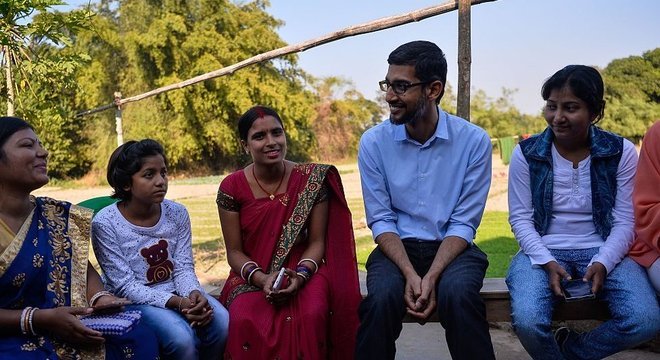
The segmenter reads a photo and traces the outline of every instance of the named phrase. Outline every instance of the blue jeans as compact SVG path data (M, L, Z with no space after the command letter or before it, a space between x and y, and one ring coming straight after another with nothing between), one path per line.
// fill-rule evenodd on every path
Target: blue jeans
M607 276L602 289L597 295L599 299L607 301L612 318L591 331L577 336L569 336L561 351L554 338L551 328L553 307L556 301L564 301L554 296L550 288L547 274L542 267L532 267L529 257L521 251L512 259L506 281L511 295L513 327L526 351L535 359L600 359L639 344L652 338L660 329L660 310L656 297L643 268L629 258L624 258ZM598 252L598 248L574 250L549 250L560 265L576 280L583 276L592 257Z
M495 359L491 342L484 303L479 294L488 264L486 256L477 246L470 246L450 263L443 272L436 287L437 309L442 326L446 329L446 340L453 359ZM405 280L399 268L377 247L370 255L367 262L367 283L368 295L362 302L359 309L360 321L357 337L356 359L394 359L396 351L395 342L402 330L402 320L406 312L404 297ZM435 257L439 247L439 242L417 241L403 241L406 252L416 272L423 277L428 271Z
M213 310L213 320L203 328L192 328L185 318L175 310L167 309L149 305L131 305L130 308L140 310L142 314L142 321L154 331L158 340L162 359L184 360L193 359L217 359L222 356L228 332L228 326L229 318L227 310L214 298L208 295L204 294Z

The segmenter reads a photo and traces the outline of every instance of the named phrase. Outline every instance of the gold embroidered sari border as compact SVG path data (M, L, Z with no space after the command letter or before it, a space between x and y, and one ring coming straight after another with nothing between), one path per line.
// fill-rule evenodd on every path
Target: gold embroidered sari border
M91 210L81 207L75 205L71 205L69 212L68 234L72 245L71 280L71 305L84 307L88 306L87 295L87 267L89 252L89 244L91 233L91 222L93 214Z
M30 228L34 214L35 209L33 208L26 220L21 227L16 235L14 239L0 256L0 277L4 275L7 270L11 265L16 258L22 247L26 238L26 236Z
M269 267L269 273L280 268L284 262L295 242L296 238L305 224L314 205L316 197L321 189L326 174L330 166L322 164L304 164L298 165L294 169L310 174L308 179L292 213L286 224L284 225Z

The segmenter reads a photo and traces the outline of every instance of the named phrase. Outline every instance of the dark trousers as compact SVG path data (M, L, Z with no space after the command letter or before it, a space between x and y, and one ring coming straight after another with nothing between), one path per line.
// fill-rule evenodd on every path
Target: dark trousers
M443 272L436 288L437 308L441 323L445 330L447 344L453 359L495 359L489 332L484 303L479 294L488 264L487 256L475 245L469 247L452 261ZM356 359L394 359L396 351L395 342L402 330L402 320L406 312L404 297L405 280L399 268L377 247L370 255L366 264L368 296L362 301L359 310L361 324L357 336ZM404 246L410 260L417 273L422 277L427 273L439 248L439 242L412 241L403 241Z

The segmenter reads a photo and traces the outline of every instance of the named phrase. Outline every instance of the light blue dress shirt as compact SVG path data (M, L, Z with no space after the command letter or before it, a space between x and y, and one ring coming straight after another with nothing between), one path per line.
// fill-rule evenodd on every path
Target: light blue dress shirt
M492 148L489 136L483 129L461 118L449 114L438 109L439 119L435 132L423 145L408 136L404 125L395 125L386 120L365 132L360 141L358 160L368 226L372 231L374 239L386 232L396 233L403 239L411 239L431 241L440 241L448 236L458 236L471 244L482 217L491 181Z

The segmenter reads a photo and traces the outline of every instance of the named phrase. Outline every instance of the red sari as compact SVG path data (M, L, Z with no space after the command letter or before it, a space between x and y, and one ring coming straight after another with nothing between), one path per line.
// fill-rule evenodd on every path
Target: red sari
M298 164L292 170L286 191L271 201L268 197L255 199L242 169L222 180L218 194L218 206L226 210L239 212L243 251L266 271L271 272L283 266L294 270L308 244L305 236L307 220L315 203L327 193L329 204L324 260L318 271L285 306L276 307L267 302L261 289L247 284L239 275L231 271L219 299L228 309L230 316L229 334L225 354L225 359L353 359L356 333L359 323L357 309L361 298L360 293L351 217L337 170L333 166L316 164Z

